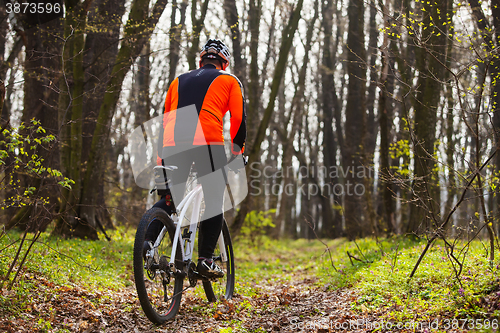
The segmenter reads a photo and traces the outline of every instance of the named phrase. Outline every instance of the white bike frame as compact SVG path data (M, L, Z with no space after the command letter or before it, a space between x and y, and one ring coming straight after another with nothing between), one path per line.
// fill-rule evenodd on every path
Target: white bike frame
M201 184L199 184L186 195L177 207L178 215L172 215L171 217L176 227L173 239L173 244L177 244L177 240L181 245L181 256L184 262L191 259L194 251L194 244L196 239L197 227L199 222L202 199L203 199L203 193ZM228 258L224 241L222 231L219 236L218 243L220 250L221 259L223 262L227 262ZM170 266L175 268L175 260L177 253L177 246L173 245L170 260ZM168 229L164 226L154 244L156 250ZM183 239L181 233L181 228L189 226L189 238L183 243ZM186 218L190 205L192 208L190 219Z

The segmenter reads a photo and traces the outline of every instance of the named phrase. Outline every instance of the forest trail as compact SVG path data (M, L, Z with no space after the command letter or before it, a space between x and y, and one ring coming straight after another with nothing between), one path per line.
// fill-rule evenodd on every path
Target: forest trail
M373 321L373 318L355 316L349 305L357 298L353 291L346 290L328 291L326 286L318 287L305 269L301 271L289 272L260 281L251 282L256 293L252 296L242 296L236 289L234 299L213 304L209 303L203 298L190 296L183 297L181 308L175 319L159 327L153 326L144 315L138 301L134 286L117 290L90 290L79 287L57 286L44 278L29 275L25 277L34 282L38 290L33 290L31 306L14 320L10 319L0 319L0 332L7 332L98 332L177 332L181 333L204 332L320 332L339 331L366 332L366 327L360 323L357 330L352 324L353 319L362 322ZM350 320L352 329L342 330L342 323L345 328ZM4 290L4 297L9 297L8 292Z
M215 332L310 332L452 332L443 328L443 323L456 317L456 310L461 310L459 303L453 303L449 310L442 311L437 315L426 314L432 303L439 300L432 298L427 304L420 295L431 287L425 283L412 289L412 298L403 304L379 296L389 289L405 301L405 290L395 285L398 280L383 274L384 266L375 261L372 268L359 274L379 276L376 280L365 277L364 284L369 283L373 292L362 289L351 278L358 268L350 271L345 261L339 260L334 264L343 275L339 275L331 269L333 264L324 254L324 244L320 242L296 241L291 243L283 242L240 247L236 263L236 281L235 294L231 300L212 303L207 302L200 282L194 290L190 289L183 296L179 313L174 319L160 326L154 326L145 316L140 306L134 284L132 263L126 260L131 252L130 245L107 248L84 242L77 243L92 257L102 256L103 261L96 262L91 274L104 273L108 265L113 268L105 275L106 283L98 279L92 280L88 275L87 266L72 266L71 275L67 270L64 284L55 283L56 269L61 271L63 263L49 267L54 276L40 275L26 269L21 275L12 291L0 290L0 333L37 332L55 333L132 332L161 332L184 333ZM482 307L493 317L500 300L500 289L493 289L484 296ZM366 255L375 260L381 261L391 257L391 251L386 256L370 253L376 247L361 243ZM343 253L351 250L346 244L333 241L327 246L342 258ZM421 251L421 243L407 248L405 255L401 254L400 260L409 260ZM111 257L103 253L103 248L110 252L123 252L116 260L122 260L122 265L113 266ZM443 268L439 264L442 257L436 248L437 259L428 265L435 271ZM420 320L440 320L439 330ZM442 298L442 285L437 284L437 288L430 291ZM468 271L462 282L471 281L473 272ZM407 322L386 322L397 318L409 318ZM93 254L88 244L99 251ZM383 246L388 252L392 242ZM346 287L338 289L339 284Z

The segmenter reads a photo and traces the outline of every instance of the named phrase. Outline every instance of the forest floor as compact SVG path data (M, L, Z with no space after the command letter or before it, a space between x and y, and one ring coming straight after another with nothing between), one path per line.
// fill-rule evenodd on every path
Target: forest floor
M481 254L470 249L470 263L464 267L460 283L457 283L439 245L434 247L411 283L404 282L424 244L395 238L376 245L373 240L361 240L356 243L339 240L330 241L326 244L318 241L265 241L251 246L241 244L237 247L235 296L230 300L209 304L204 296L201 285L183 298L178 316L161 326L153 326L145 316L138 301L132 277L131 250L133 239L130 235L114 243L100 242L47 240L32 252L34 260L27 264L13 289L4 288L0 292L0 332L178 332L182 333L203 332L460 332L468 331L497 332L500 309L500 284L498 278L498 269L485 269ZM52 250L58 246L58 251L55 256ZM0 262L7 257L0 253ZM327 245L331 252L325 251Z
M369 325L377 319L373 316L354 315L349 305L357 298L353 291L345 290L328 291L328 287L317 287L306 270L299 272L283 272L283 276L277 279L270 279L256 282L254 286L259 292L252 296L246 296L236 293L231 300L212 304L202 297L194 297L184 298L178 314L175 319L161 326L153 326L144 315L140 307L134 287L105 291L91 290L80 287L56 286L45 278L28 276L37 286L34 292L38 297L34 299L33 305L27 308L17 318L0 318L0 332L177 332L181 333L204 332L293 332L301 331L314 332L333 332L336 324L340 329L343 323L351 325L346 331L366 332L365 321Z

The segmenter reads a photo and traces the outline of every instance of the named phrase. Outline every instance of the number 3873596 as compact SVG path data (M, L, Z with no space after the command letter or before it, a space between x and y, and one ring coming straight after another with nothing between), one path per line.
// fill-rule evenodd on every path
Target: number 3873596
M21 3L15 2L16 3L6 2L6 10L8 14L13 13L17 14L22 13L40 14L47 13L47 14L56 13L56 14L61 13L62 9L62 5L58 2L54 3L43 3L25 2Z

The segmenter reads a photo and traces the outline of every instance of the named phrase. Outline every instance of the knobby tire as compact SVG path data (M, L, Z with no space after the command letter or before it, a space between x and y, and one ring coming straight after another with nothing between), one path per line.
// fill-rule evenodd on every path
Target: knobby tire
M164 257L162 260L163 263L170 261L172 246L172 242L175 231L175 226L173 222L166 212L162 209L157 207L153 207L144 214L139 224L135 238L133 258L135 283L139 300L142 308L145 314L150 321L156 324L161 324L175 316L179 309L182 296L183 282L184 276L180 274L175 274L171 277L167 287L167 299L165 302L165 288L163 282L164 280L159 269L154 270L156 274L153 274L145 268L145 264L143 256L143 248L147 229L150 223L155 220L159 220L163 225L167 227L167 232L164 236L159 246L159 258ZM177 255L180 259L181 253L180 245L177 240ZM150 275L154 275L152 279Z
M215 302L223 298L227 300L231 299L233 295L235 283L235 276L234 257L232 243L228 227L224 219L222 229L222 233L226 250L228 257L228 261L225 263L216 260L216 264L225 272L225 276L215 281L203 280L202 282L207 299L211 302ZM214 254L214 258L220 255L219 244L218 243Z

